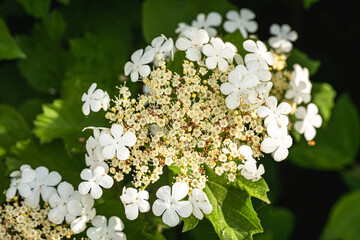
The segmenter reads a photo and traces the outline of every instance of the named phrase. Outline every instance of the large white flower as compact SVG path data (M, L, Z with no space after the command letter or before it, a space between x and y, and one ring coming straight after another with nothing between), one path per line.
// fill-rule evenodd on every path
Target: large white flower
M136 135L132 132L129 131L123 134L123 128L121 125L117 124L113 124L110 130L110 133L106 133L102 134L101 135L99 139L100 145L104 147L103 152L103 156L107 159L111 159L115 157L115 156L120 160L125 160L129 158L130 154L128 147L134 146L136 142Z
M97 209L93 208L94 203L94 199L92 198L90 194L82 195L80 193L76 192L77 194L73 194L77 196L75 197L74 195L74 199L70 200L67 205L67 209L70 214L76 217L71 223L71 228L74 233L79 233L85 230L86 226L86 223L93 219L96 214L96 210Z
M130 75L131 81L134 82L138 81L139 77L139 75L144 78L148 76L149 75L151 70L149 66L145 64L147 64L153 61L154 57L154 51L151 49L147 51L145 51L145 54L143 49L139 49L133 53L131 57L131 61L129 61L125 64L124 68L124 72L126 76Z
M65 219L67 223L71 223L75 218L75 216L69 213L67 207L68 202L72 199L72 196L74 192L74 187L70 184L67 182L62 182L58 185L57 190L57 192L52 194L49 199L49 203L52 209L48 212L48 217L50 221L56 224L61 224L64 220Z
M266 99L266 105L268 106L260 106L257 110L257 115L262 118L265 118L264 122L265 126L270 127L273 123L274 125L279 127L283 126L288 125L289 120L287 116L285 116L291 112L291 107L289 103L284 102L280 103L277 107L278 102L276 98L277 97L271 96Z
M188 201L179 201L187 196L189 189L186 184L181 182L176 182L170 189L170 186L164 186L158 189L156 193L157 199L153 204L152 208L154 215L158 216L162 215L162 219L164 223L171 227L176 226L179 222L179 215L184 218L189 217L192 212L192 204Z
M291 77L290 84L289 88L285 94L285 98L290 99L297 103L298 104L303 103L301 102L308 103L311 99L311 93L312 85L310 80L309 79L309 71L306 67L302 68L299 64L294 64L293 68L294 68L293 72L291 73Z
M314 128L318 128L320 127L322 123L322 119L320 115L318 113L318 109L316 105L312 103L309 103L306 109L302 106L298 107L296 112L295 115L297 118L303 120L301 121L297 121L294 126L295 130L301 134L304 134L304 136L307 141L311 141L316 135L316 129Z
M103 167L99 166L93 170L87 169L83 169L80 175L81 179L85 180L86 181L80 183L78 189L81 194L87 194L90 190L90 195L95 199L97 199L101 197L103 193L101 187L108 189L112 187L114 181L113 178L106 174L105 170Z
M259 61L260 67L260 68L264 69L268 69L268 65L273 65L274 61L274 56L271 52L267 51L267 47L266 46L262 41L258 40L256 42L252 40L247 40L243 42L243 46L246 51L251 52L245 55L245 62L254 61L254 60Z
M189 60L193 61L197 61L201 59L201 52L200 52L204 44L208 43L209 41L209 36L205 29L198 29L194 27L190 27L185 30L183 34L184 34L184 37L180 37L176 42L176 48L177 48L182 51L186 51L186 56Z
M10 177L12 177L11 181L10 186L6 191L6 198L8 199L12 199L14 198L17 191L19 191L20 196L24 197L24 198L28 197L31 193L31 190L30 183L34 181L36 174L34 170L28 165L23 165L20 167L20 171L15 171L10 174Z
M153 51L154 53L154 59L156 64L158 65L162 65L166 62L164 62L165 58L171 55L172 57L173 53L173 50L174 44L172 39L171 38L167 39L166 37L162 35L153 39L151 43L151 46L147 46L145 49L145 52L149 51Z
M83 110L84 115L89 115L90 111L90 110L94 112L98 112L101 108L106 111L109 106L110 100L110 98L107 92L100 89L95 90L98 84L94 83L93 83L88 90L88 92L83 94L81 99L84 103L82 107L82 112Z
M138 191L137 189L133 188L128 188L124 187L121 195L120 198L123 203L125 207L125 213L126 217L130 220L135 220L138 216L138 212L144 213L149 211L150 209L150 205L148 202L149 197L149 193L145 190Z
M213 27L217 27L221 25L222 18L220 14L216 12L211 12L206 15L203 13L199 13L196 18L196 19L192 21L192 26L200 29L202 28L206 30L210 38L211 37L215 37L217 34L217 30Z
M287 126L283 126L280 128L268 128L267 131L269 135L270 136L266 138L261 142L260 149L261 151L265 153L271 153L274 160L277 161L281 161L285 159L288 155L289 153L288 148L290 148L292 144L293 141L287 130Z
M206 64L209 69L214 69L218 66L219 70L223 72L227 72L229 65L227 59L231 59L234 55L231 49L232 48L227 47L223 41L219 38L213 38L210 40L210 44L203 45L202 52L207 56L206 60Z
M224 22L224 27L225 31L231 33L237 31L235 30L239 30L244 38L248 38L248 32L252 33L258 30L258 24L254 21L255 15L250 9L242 8L239 12L235 10L231 10L227 12L226 16L228 20Z
M261 163L258 168L256 164L257 163L255 159L252 157L253 153L252 148L246 145L241 145L238 150L240 154L244 156L243 162L245 163L238 165L238 170L241 170L241 175L245 178L249 180L256 181L260 179L261 177L265 172L264 166Z
M272 24L270 27L270 33L274 35L275 36L270 37L268 41L269 45L279 51L287 53L291 51L293 47L291 42L297 41L296 40L298 36L296 32L297 31L291 30L291 27L287 24L280 25L276 24Z
M202 190L195 188L194 190L193 188L191 195L189 196L189 200L191 203L193 207L193 212L192 212L195 217L201 220L203 219L203 213L205 214L209 214L211 213L213 208L209 201L208 197L207 196Z
M126 235L122 232L124 228L124 225L122 221L119 217L114 216L110 217L108 221L107 221L106 217L102 216L96 216L91 220L93 227L90 227L87 231L87 236L92 240L126 240Z
M31 194L27 197L25 199L25 204L30 207L34 208L38 206L40 201L40 194L44 202L48 202L50 197L53 193L56 193L56 189L53 187L56 186L61 180L61 176L58 172L54 171L53 171L49 173L49 170L45 167L41 166L35 169L35 180L30 183L30 187L32 188Z

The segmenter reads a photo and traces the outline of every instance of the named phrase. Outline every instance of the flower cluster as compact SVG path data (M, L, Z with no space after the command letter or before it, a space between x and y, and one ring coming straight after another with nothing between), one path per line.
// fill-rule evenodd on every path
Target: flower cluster
M113 184L112 178L119 182L123 180L126 174L133 174L133 187L124 188L121 197L127 218L131 220L136 219L139 213L144 213L150 211L149 194L145 189L148 185L157 181L163 173L164 168L170 168L175 174L175 183L172 187L163 185L156 193L157 199L152 208L154 214L161 217L168 226L175 226L179 221L179 216L185 218L192 214L201 220L204 214L211 214L212 207L203 191L208 179L207 171L214 171L217 175L226 177L229 183L240 177L257 182L265 172L264 166L258 163L265 154L271 154L274 160L279 162L287 158L293 140L289 131L293 129L304 136L307 141L313 140L322 121L315 104L310 103L312 83L309 79L309 71L298 64L287 66L287 59L290 55L293 47L292 43L297 39L297 33L286 24L282 25L274 24L270 27L271 36L266 43L254 37L258 25L255 20L255 15L249 8L238 11L232 10L227 13L223 26L225 33L240 32L244 40L240 42L225 42L221 36L222 15L213 11L208 14L201 13L189 24L180 22L175 32L179 35L175 41L162 35L154 39L150 45L133 53L130 61L125 64L124 73L134 82L143 82L146 92L133 98L126 84L119 87L119 95L112 100L113 106L109 107L105 116L112 124L108 127L89 127L94 133L86 142L86 164L89 168L81 172L81 178L86 181L79 185L80 193L85 194L89 192L94 199L102 196L102 188L110 188ZM241 56L236 46L241 46L247 52ZM96 105L110 106L98 98ZM91 85L88 95L96 89ZM300 104L308 104L307 108ZM181 200L187 196L189 200Z
M6 192L7 203L0 208L0 239L62 239L65 237L69 238L73 235L85 231L87 223L91 221L94 226L97 227L95 218L98 218L94 205L94 198L89 194L78 191L69 183L65 181L61 181L62 177L58 172L54 171L50 172L46 167L42 166L33 169L28 165L21 165L20 170L10 173L11 181L10 186ZM86 233L90 239L100 239L101 236L97 238L93 237L97 234L99 230L94 231L93 228L89 228ZM123 232L115 234L120 234L122 238L109 238L112 239L126 239ZM123 231L118 228L114 230L112 225L108 231ZM117 221L122 222L118 217L113 217Z

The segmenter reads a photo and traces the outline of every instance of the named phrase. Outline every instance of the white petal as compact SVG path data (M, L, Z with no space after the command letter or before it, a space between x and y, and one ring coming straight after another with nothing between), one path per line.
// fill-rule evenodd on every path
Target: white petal
M99 228L91 227L90 229L89 227L86 233L88 238L89 237L92 240L99 240L103 237L105 233L105 229L103 228Z
M147 77L150 73L151 72L151 68L147 65L143 65L139 67L139 73L143 78Z
M246 145L243 145L239 147L239 153L245 157L247 159L252 158L253 152L253 150L251 149L252 148Z
M95 216L92 221L92 225L95 227L99 227L98 228L102 227L106 227L107 225L107 221L106 217L98 215L99 216Z
M108 145L110 146L106 146L103 150L103 155L105 159L111 159L115 157L116 147L113 145Z
M139 200L138 204L139 210L140 212L144 213L149 211L150 209L150 205L148 201L144 200Z
M256 43L252 40L247 40L243 42L243 46L245 50L249 52L253 52L257 51L258 48L257 47Z
M147 50L141 58L140 61L141 64L147 64L151 62L154 58L154 51L152 50L148 50L148 52Z
M261 144L260 148L262 152L267 153L271 153L275 151L279 146L279 144L277 140L273 138L269 137L265 139L264 139Z
M152 210L155 216L159 216L162 215L167 208L166 209L165 202L163 200L159 199L158 199L154 201L152 208Z
M103 187L104 188L108 189L112 187L114 182L114 179L108 175L104 175L106 176L102 176L100 179L99 185Z
M101 188L98 186L100 185L94 184L91 187L90 194L94 199L98 199L102 196L103 192ZM80 191L80 184L79 186L79 193Z
M135 203L127 205L125 207L125 213L126 217L130 220L135 220L138 216L139 209L137 204Z
M124 74L127 76L132 72L134 68L134 64L133 63L129 61L129 62L126 63L124 67Z
M93 173L90 169L84 168L86 169L83 169L80 175L81 179L85 180L89 180L93 179L94 175L93 177Z
M163 215L162 218L163 222L169 226L172 227L176 226L179 222L179 218L175 211L176 210L167 209Z
M13 187L9 187L11 188L7 189L6 194L6 198L9 199L13 199L17 191L17 188Z
M316 135L316 129L312 126L310 125L306 127L304 134L305 139L308 141L310 141L314 139Z
M176 48L178 48L180 50L184 51L190 48L191 46L191 41L189 39L185 38L179 38L176 42Z
M220 87L221 94L222 93L226 95L228 95L234 91L234 85L230 83L227 82L223 83Z
M136 141L136 136L133 132L129 132L129 131L125 133L122 137L123 142L125 146L131 147L131 146L135 145Z
M76 200L70 200L67 204L67 208L68 212L74 216L79 216L83 214L83 206L80 201L75 199Z
M193 48L189 48L186 52L186 56L189 60L193 61L197 61L200 60L201 56L201 54L199 50Z
M178 201L180 202L176 202L174 207L176 211L181 217L185 218L190 216L193 210L192 204L188 201Z
M113 217L110 217L108 222L108 226L110 229L114 229L116 231L122 231L124 229L124 225L122 221L119 217L115 216L111 216Z
M240 104L240 92L238 91L236 91L232 93L226 97L225 101L226 105L229 109L233 109L237 108Z
M68 198L74 191L74 187L70 184L67 182L61 182L58 186L58 192L61 198Z
M170 186L163 186L159 188L156 193L156 197L161 199L164 200L170 199L171 195L171 190Z
M275 161L281 161L285 159L288 155L289 152L287 148L282 146L281 146L273 153L273 157Z
M50 172L48 176L47 176L45 181L47 186L55 186L60 182L62 178L60 174L58 173L59 172L54 171Z
M189 188L186 183L180 182L176 182L172 187L172 197L177 201L181 200L182 199L186 196L187 196L188 192L189 192Z
M137 63L141 62L140 61L140 59L143 53L143 49L140 49L136 51L132 54L131 58L132 62Z
M22 196L24 198L28 197L31 193L31 189L29 185L27 184L20 184L18 188L20 196ZM8 192L6 195L8 196ZM8 198L10 199L14 198L12 197L13 198Z
M64 220L65 216L64 215L59 209L60 208L54 208L53 210L52 208L48 214L48 217L50 221L56 224L61 224Z
M90 190L92 188L92 184L86 181L87 182L81 182L78 187L78 191L82 194L87 194Z
M128 159L130 155L130 151L124 146L118 146L116 150L117 152L117 158L120 160L126 160Z
M84 231L86 227L86 224L87 220L86 216L82 216L78 218L76 218L76 219L72 221L70 226L72 231L76 234Z

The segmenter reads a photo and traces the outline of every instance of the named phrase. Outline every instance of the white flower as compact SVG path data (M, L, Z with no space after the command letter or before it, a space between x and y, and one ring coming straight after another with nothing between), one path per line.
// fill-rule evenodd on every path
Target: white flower
M165 61L165 57L172 55L173 55L173 50L174 44L172 39L171 38L167 39L166 37L162 35L153 39L151 43L151 46L147 46L145 49L145 52L152 51L154 52L154 59L157 64L157 65L161 65L165 64L164 59Z
M94 83L93 83L88 90L88 92L83 94L81 99L84 103L82 107L82 112L83 110L84 115L89 115L90 111L97 112L102 108L106 111L108 107L110 102L110 98L107 92L100 89L95 90L98 84Z
M57 190L57 192L52 194L49 199L49 203L52 209L48 212L48 217L50 221L56 224L61 224L64 220L65 219L67 223L68 223L72 222L75 218L76 217L69 213L67 208L67 204L72 198L72 194L74 193L74 189L72 185L67 182L62 182L58 185Z
M34 181L36 174L34 170L28 165L23 165L20 167L20 171L15 171L10 174L10 177L12 177L11 181L10 186L6 191L6 198L8 199L12 199L14 198L17 191L19 191L20 196L24 197L24 198L28 197L31 193L31 190L30 183Z
M179 201L187 196L189 189L186 183L178 182L171 187L169 186L164 186L158 189L156 193L157 199L153 204L152 208L154 215L158 216L162 215L162 219L164 223L171 227L176 226L179 222L178 213L181 217L185 218L190 216L192 212L192 204L188 201Z
M72 215L76 217L71 223L71 228L74 233L79 233L85 230L86 226L86 223L93 219L96 214L96 210L97 209L93 208L94 203L94 199L88 194L85 195L77 194L78 195L68 202L67 207L68 212Z
M288 135L287 128L287 126L283 126L280 128L268 128L267 131L269 135L270 136L266 138L262 141L260 146L260 150L265 153L271 153L274 160L277 161L281 161L283 160L287 157L289 153L288 148L290 148L292 144L292 139L290 135Z
M149 75L151 70L149 66L145 64L147 64L154 60L154 52L153 50L145 51L145 54L142 48L133 53L131 57L131 61L129 61L125 64L124 69L124 73L126 76L130 75L132 83L138 81L139 77L139 75L144 78L148 76Z
M108 221L107 221L106 217L102 216L95 216L92 220L92 225L95 227L90 227L87 231L87 237L88 237L92 240L126 240L126 235L122 232L124 228L124 225L122 221L119 217L114 216L110 217Z
M291 107L289 103L283 102L278 105L280 106L277 106L277 101L276 97L272 96L271 96L266 99L266 103L267 107L265 106L260 106L257 110L257 115L262 118L265 118L264 122L265 126L269 127L272 123L279 127L288 125L289 120L287 116L285 116L291 112Z
M287 53L291 51L293 47L291 42L297 41L296 40L298 36L296 32L297 31L292 31L290 26L288 24L284 24L281 26L277 24L272 24L270 27L270 33L274 35L275 36L270 37L268 41L268 42L271 47L281 51Z
M224 22L224 28L226 32L231 33L235 32L236 30L240 30L241 33L244 38L248 38L248 32L252 33L256 31L258 29L258 25L253 19L255 18L255 14L250 10L245 8L241 8L239 12L235 10L231 10L227 12L226 16L228 20Z
M184 35L185 30L186 30L191 27L191 26L186 23L182 22L178 23L178 26L175 31L176 34L179 34L179 37L185 36Z
M245 89L242 93L242 97L245 103L251 105L253 105L247 110L249 111L255 109L262 104L263 104L268 96L273 84L271 83L273 82L264 82L259 84L252 88Z
M179 38L176 42L176 48L177 48L182 51L186 51L186 56L189 60L193 61L197 61L200 60L201 56L201 52L200 51L204 44L208 43L209 41L209 37L207 32L203 29L199 29L193 27L186 29L184 32L184 37Z
M312 85L309 79L309 72L307 68L303 68L298 64L294 64L293 69L294 67L294 70L291 75L291 79L289 88L285 94L285 98L290 99L297 103L298 104L303 103L301 102L308 103L311 99L311 95L310 95L312 87Z
M215 37L217 34L217 30L213 27L217 27L220 26L222 19L221 15L219 13L215 12L209 12L207 16L203 13L199 13L196 18L196 19L192 21L192 26L200 29L202 28L206 30L210 38L211 37Z
M222 94L228 95L225 100L226 105L229 109L233 109L237 108L240 104L240 99L242 91L246 88L245 87L243 81L243 74L240 68L236 68L228 74L228 80L229 82L222 83L221 87L220 85L220 90Z
M101 188L102 187L108 189L112 187L114 181L113 178L106 174L104 168L100 166L98 166L93 170L87 169L83 169L80 175L82 179L86 181L80 183L78 189L81 194L87 194L90 190L90 195L95 199L97 199L101 197L103 192Z
M245 178L249 180L256 181L260 179L261 177L265 172L264 166L261 163L257 169L256 160L252 157L253 153L252 148L246 145L242 145L238 150L240 154L244 156L244 161L243 159L244 164L241 164L238 166L238 170L241 170L241 175Z
M103 152L103 156L107 159L111 159L115 157L116 155L119 160L125 160L129 158L130 154L128 147L134 146L136 142L136 135L132 132L129 131L123 134L123 128L121 125L117 124L113 124L110 130L111 134L107 133L101 134L101 135L99 139L100 145L104 147Z
M40 194L44 202L48 202L50 197L53 193L56 193L56 189L53 187L56 186L61 180L61 176L58 172L54 171L53 171L49 173L49 170L45 167L41 166L35 169L35 177L34 181L30 183L30 187L32 188L31 194L27 197L25 199L25 204L30 207L34 208L38 206L40 201Z
M272 53L268 51L266 46L262 41L258 40L256 42L252 40L247 40L243 42L243 46L246 51L251 52L245 55L245 62L253 61L254 60L259 61L260 67L260 68L264 69L268 69L268 65L273 65L274 61L274 57Z
M215 69L217 65L219 69L219 70L223 72L227 72L229 64L226 59L231 59L234 55L231 49L232 48L227 47L223 41L219 38L213 38L210 40L210 44L203 45L202 52L207 56L206 60L206 64L209 69Z
M135 220L138 216L138 212L144 213L149 211L150 209L150 205L148 202L149 197L149 193L145 190L139 191L137 189L133 188L128 188L124 187L121 195L120 198L124 205L125 209L125 213L126 217L130 220Z
M213 208L209 201L208 197L207 196L202 190L195 188L194 190L193 188L191 195L189 196L189 200L191 203L193 207L193 212L192 212L195 217L201 220L203 219L203 213L205 214L209 214L211 213Z
M295 130L301 134L304 134L304 136L307 141L311 141L316 135L316 129L314 128L318 128L320 127L322 123L322 119L320 115L318 113L318 109L316 105L312 103L309 103L306 109L302 106L298 107L296 112L295 115L298 119L302 119L302 121L297 121L294 126Z

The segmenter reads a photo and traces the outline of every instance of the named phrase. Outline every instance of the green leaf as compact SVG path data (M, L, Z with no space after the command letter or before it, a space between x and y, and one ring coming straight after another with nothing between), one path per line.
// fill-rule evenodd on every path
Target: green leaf
M360 239L360 190L346 194L341 197L335 204L331 210L330 214L320 239L323 240L339 240L337 239L346 240L356 240Z
M186 232L193 229L198 225L199 221L200 220L195 217L196 216L191 215L190 217L184 219L184 223L183 227L182 232Z
M291 147L289 157L292 162L302 167L321 170L341 170L346 166L354 162L359 147L360 131L360 125L358 112L355 105L351 101L348 95L341 95L337 100L336 105L330 120L327 125L317 129L316 144L315 146L308 146L304 139L298 144Z
M207 13L211 11L216 11L222 14L231 9L236 8L225 0L204 0L196 1L188 0L184 1L176 0L146 0L142 6L142 19L143 33L145 40L149 43L156 37L162 34L166 35L168 37L175 37L175 30L180 22L185 22L190 24L193 19L195 19L198 13Z
M290 240L294 227L294 219L295 221L294 215L291 211L286 208L268 206L259 210L259 217L261 220L264 229L264 233L257 235L253 238L256 240Z
M311 6L313 4L319 1L320 0L303 0L304 7L305 9L309 9Z
M62 16L59 12L54 12L45 18L44 17L43 21L35 25L31 37L27 36L21 36L19 43L27 55L27 59L21 60L19 63L19 67L22 75L32 87L38 91L48 93L59 91L61 85L61 81L64 77L67 66L68 54L64 48L62 42L62 38L65 32L66 24Z
M316 104L318 107L323 120L323 125L330 119L333 108L335 104L334 101L335 95L336 97L336 92L329 83L313 83L312 92L312 102Z
M51 0L17 0L23 7L28 14L33 16L37 18L41 18L45 16L48 12L50 8Z
M22 116L12 107L7 105L0 105L0 149L4 149L2 150L5 151L12 145L14 145L17 141L29 139L30 135L30 131L26 122Z
M0 17L0 60L5 59L9 60L12 59L24 58L26 57L25 53L21 50L17 44L11 36L7 27L4 21Z
M294 64L298 64L302 67L305 67L309 69L309 72L310 76L314 75L317 71L320 66L320 61L311 59L307 54L298 49L294 48L291 54L287 60L287 64L291 69Z
M352 168L341 173L342 180L343 180L350 190L356 190L360 189L360 166L356 164Z

